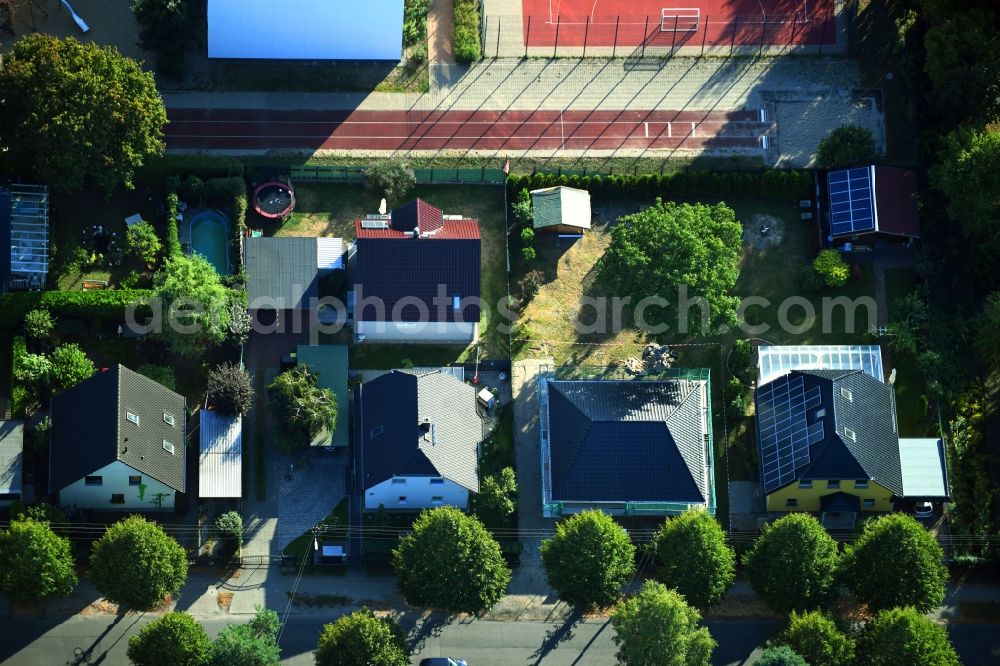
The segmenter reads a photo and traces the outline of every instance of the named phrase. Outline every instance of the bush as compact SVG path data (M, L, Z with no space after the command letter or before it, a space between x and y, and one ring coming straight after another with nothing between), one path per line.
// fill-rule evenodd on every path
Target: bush
M480 36L480 17L478 0L454 0L454 24L453 28L454 48L454 54L457 61L462 62L472 62L480 59L481 55Z
M405 0L404 5L403 34L403 39L405 47L416 47L423 43L426 48L427 36L427 16L431 0Z
M870 165L878 159L878 152L875 145L874 137L869 129L857 126L849 125L832 130L819 144L816 158L817 164L820 168L835 169Z
M38 340L43 340L47 339L54 329L55 321L49 311L43 308L39 308L27 312L24 318L24 330L26 335L30 338Z
M381 194L391 203L399 203L415 185L415 177L413 171L406 162L389 159L377 161L365 170L365 187Z
M48 523L28 519L12 521L8 530L0 532L0 557L4 563L0 570L0 594L15 602L32 602L55 596L64 596L70 593L77 583L77 578L69 540L53 533Z
M522 247L521 250L522 257L525 262L530 262L534 260L537 255L536 250L532 247Z
M313 438L325 428L331 432L335 429L338 416L336 400L331 390L318 387L316 374L311 372L306 366L298 365L277 376L267 388L273 412L280 415L278 444L287 451L292 452L308 447Z
M534 242L535 232L532 227L526 227L521 230L520 237L522 242L526 245L530 245Z
M527 273L518 280L517 285L517 290L522 302L526 303L534 298L542 285L545 283L544 274L538 270L532 270Z
M160 240L152 226L146 221L128 226L126 233L126 243L129 252L145 264L147 268L153 268L161 250Z
M125 605L136 610L148 610L163 602L166 597L177 593L186 580L187 563L184 549L155 523L138 516L131 516L112 525L92 548L90 578L99 591L112 602Z
M818 275L822 277L826 286L833 287L839 287L845 285L850 274L850 270L839 251L832 249L825 249L820 251L813 263L813 268Z
M799 285L805 293L816 293L822 290L825 284L824 277L811 265L808 264L801 267L799 278Z
M166 205L167 216L166 223L166 257L173 258L181 255L182 249L180 244L178 232L177 217L179 213L179 198L177 193L172 192L167 196Z
M93 376L96 371L96 367L90 358L75 344L69 343L57 347L50 356L51 365L50 384L54 395L67 390Z
M788 646L806 660L810 666L850 666L854 663L855 651L855 641L839 629L832 619L821 613L815 611L799 614L793 611L789 619L789 625L778 637L777 642Z
M212 643L203 627L188 613L180 612L170 612L145 625L138 634L129 638L128 643L127 655L133 666L160 666L167 663L173 666L204 666Z
M207 382L207 393L209 406L225 416L246 415L252 407L254 400L254 392L249 376L245 370L237 365L228 363L224 363L209 371Z
M370 664L374 666L406 666L409 662L410 650L407 644L405 634L394 621L388 618L379 618L366 608L342 616L333 623L325 625L319 638L315 656L316 666L353 666L363 664Z
M34 308L46 308L56 317L86 319L123 319L128 308L148 303L153 293L147 290L120 290L19 292L8 293L0 296L0 329L7 331L21 330L26 312ZM139 308L136 319L148 313L148 308Z
M518 193L516 202L512 204L512 209L516 222L521 225L531 226L533 222L533 208L529 190L526 188L521 188Z
M798 654L790 647L783 645L777 647L765 649L757 660L754 662L755 666L811 666L802 656Z
M580 610L610 606L617 601L623 585L631 578L635 570L635 548L626 532L608 515L598 510L589 510L572 516L556 525L556 536L541 543L542 560L549 583L563 600Z
M238 512L234 511L230 511L220 515L215 522L215 529L226 538L232 539L238 545L242 545L243 525L242 518Z

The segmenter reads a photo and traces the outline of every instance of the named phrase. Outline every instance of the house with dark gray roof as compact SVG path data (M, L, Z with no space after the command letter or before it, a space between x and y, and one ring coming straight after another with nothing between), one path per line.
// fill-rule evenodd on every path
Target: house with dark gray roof
M344 242L337 238L297 237L251 237L244 240L244 261L247 277L247 292L248 306L251 311L268 310L309 310L319 296L319 278L322 273L344 268Z
M539 381L543 513L549 518L593 508L620 515L670 515L699 507L715 512L715 502L709 382L707 372L702 377L656 381L628 380L558 380L543 376Z
M355 389L354 402L355 442L358 448L355 463L355 475L364 490L364 509L420 510L445 505L467 508L470 493L479 492L478 460L479 446L483 438L483 424L477 408L475 389L447 369L432 370L393 371L361 384Z
M947 498L947 486L943 447L900 437L893 387L859 368L790 370L758 387L755 394L757 433L763 490L768 511L816 511L828 526L852 526L859 512L892 511L894 501L901 498L928 500Z
M22 498L23 455L23 422L18 420L0 420L0 506L9 506L11 502Z
M177 494L186 492L186 399L154 381L119 364L104 371L53 398L51 405L52 428L50 433L49 490L58 494L60 506L106 510L168 510L174 508Z
M480 313L481 240L478 221L458 215L448 215L423 200L418 199L383 215L371 215L355 221L355 252L351 258L353 311L356 341L375 342L471 343L477 338Z

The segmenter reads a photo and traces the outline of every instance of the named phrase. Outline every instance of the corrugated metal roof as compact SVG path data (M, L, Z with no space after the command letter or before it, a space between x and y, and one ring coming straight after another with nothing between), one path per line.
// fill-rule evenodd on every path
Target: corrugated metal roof
M591 208L589 191L562 186L554 187L531 191L533 225L536 229L562 225L586 229L591 229Z
M942 440L933 438L900 438L899 443L899 452L902 475L903 496L909 498L948 498L948 493L945 458Z
M211 410L202 409L200 416L199 496L203 498L238 498L242 496L242 420L239 415L232 417L220 415Z
M20 494L22 487L23 441L23 421L0 421L0 494Z
M321 237L316 239L317 247L317 267L319 271L327 270L344 269L344 244L342 239Z
M758 386L761 386L793 370L860 370L881 382L884 381L881 348L876 345L812 345L800 346L766 345L757 348L758 362Z

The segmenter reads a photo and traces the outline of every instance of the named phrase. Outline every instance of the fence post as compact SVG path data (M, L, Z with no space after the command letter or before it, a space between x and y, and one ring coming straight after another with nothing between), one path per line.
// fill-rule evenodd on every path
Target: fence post
M612 58L616 57L617 42L618 38L620 21L620 15L616 15L616 22L615 35L613 45L613 51Z
M588 15L586 20L585 27L585 36L583 48L583 57L586 58L586 52L589 35L590 20L590 16Z
M674 30L672 35L672 39L670 55L672 57L674 54L675 44L676 40L676 36L678 25L679 15L675 15L675 23Z
M739 18L739 14L735 14L735 21L733 25L733 30L731 43L730 58L733 54L735 43L736 35L738 31Z
M642 42L641 51L641 56L639 57L644 57L644 53L646 44L649 38L649 34L648 27L649 17L647 13L645 20L644 34Z
M432 167L430 167L430 183L434 183L434 177L435 169L432 165Z
M528 47L530 40L530 36L532 15L531 17L530 13L528 17L527 28L525 38L525 48L524 57L527 58L528 56Z
M707 37L707 34L709 22L707 14L705 18L705 23L701 51L701 56L705 55L704 54Z
M497 36L496 45L496 52L495 59L499 59L499 53L500 43L502 28L502 16L498 16Z
M481 171L480 184L482 184L486 182L485 175L485 166L483 166L482 168L481 166Z
M489 14L482 14L483 18L481 28L481 52L480 59L485 59L485 53L488 41L489 19Z
M758 57L762 56L763 48L766 39L767 23L767 19L765 15L764 19L761 38L758 51Z
M557 57L558 47L558 39L560 30L561 20L561 15L557 15L557 23L554 44L553 58Z

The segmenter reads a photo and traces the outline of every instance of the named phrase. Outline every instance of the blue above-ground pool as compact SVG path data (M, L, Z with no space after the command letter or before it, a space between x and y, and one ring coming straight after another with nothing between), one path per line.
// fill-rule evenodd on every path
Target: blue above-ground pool
M190 242L192 251L201 255L212 264L220 275L226 275L230 274L229 255L229 243L230 237L228 220L223 214L215 210L206 210L196 214L190 222Z

